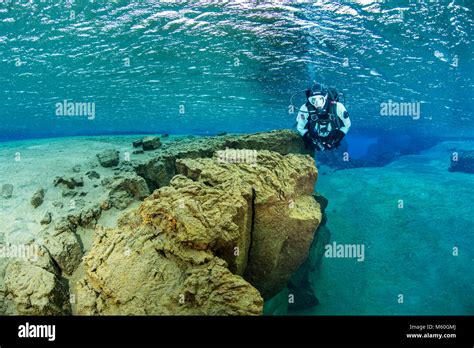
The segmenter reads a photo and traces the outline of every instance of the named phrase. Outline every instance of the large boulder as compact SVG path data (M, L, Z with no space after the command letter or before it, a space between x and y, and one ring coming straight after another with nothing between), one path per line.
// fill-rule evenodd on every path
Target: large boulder
M106 167L113 167L118 165L119 163L119 152L116 150L109 149L101 152L97 154L96 155L101 166Z
M269 298L285 286L290 276L304 261L321 217L319 205L312 196L317 174L313 159L308 156L290 154L286 156L273 152L259 150L256 163L222 163L216 158L181 159L176 162L176 175L167 186L157 189L138 208L127 213L120 219L117 228L99 230L91 250L84 258L85 276L77 287L77 314L182 314L261 315L263 304L262 297Z
M313 196L320 206L321 211L323 215L322 220L316 232L307 258L297 271L292 274L288 282L287 287L282 290L275 296L265 303L264 313L267 315L288 315L289 311L295 311L308 309L319 304L319 300L317 296L318 289L314 288L316 283L317 285L320 274L325 247L330 241L330 231L325 225L327 219L325 211L329 203L326 197L316 193Z
M66 275L71 275L82 261L83 251L77 236L75 232L76 228L75 224L71 222L66 218L60 218L53 227L47 229L42 232L42 241L44 246L48 251L52 258Z
M141 143L143 150L148 151L157 149L162 145L159 137L155 136L148 136L143 138Z
M60 277L59 271L47 251L39 246L36 250L36 257L32 260L24 260L20 259L9 262L5 270L4 283L4 291L3 306L4 314L17 315L62 315L71 314L69 299L68 287Z
M141 177L133 173L124 173L124 174L111 178L103 179L102 183L106 188L110 190L108 199L110 206L116 207L116 208L121 210L127 207L135 200L142 200L150 194L146 181Z
M312 195L317 177L317 172L313 159L308 156L290 154L286 156L273 152L259 151L255 165L242 163L221 163L216 159L183 159L177 161L176 168L178 172L213 187L217 185L239 185L253 192L252 203L253 217L251 234L252 238L248 261L244 277L260 291L265 299L270 298L283 288L291 275L305 260L315 232L322 218L320 207Z
M234 266L245 263L246 255L250 241L244 232L250 224L251 215L246 200L240 193L239 188L229 192L208 187L201 183L196 183L182 176L176 176L168 187L164 187L154 192L139 208L125 215L120 219L118 228L99 230L91 250L84 260L87 275L77 286L77 314L101 314L202 315L206 314L223 315L261 315L263 301L258 291L240 276L231 272L228 263L216 255L221 255L229 260ZM230 253L235 247L241 248L242 252Z

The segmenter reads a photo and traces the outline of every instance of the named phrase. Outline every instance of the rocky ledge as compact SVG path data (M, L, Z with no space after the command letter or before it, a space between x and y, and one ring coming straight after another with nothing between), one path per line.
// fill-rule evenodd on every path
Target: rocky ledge
M262 313L263 301L270 298L286 287L291 276L305 261L316 231L322 220L321 207L313 196L317 173L314 160L306 154L300 138L292 131L276 131L249 135L196 138L165 142L157 149L149 151L114 169L114 175L105 178L93 188L103 191L102 201L87 205L76 213L63 216L54 211L48 218L60 216L40 231L38 254L35 261L12 261L4 269L4 283L0 293L0 306L6 314L83 314L228 315L258 315ZM111 208L116 211L116 227L102 227L99 216ZM89 247L81 239L87 231L93 234L93 244ZM144 200L136 207L127 208L132 202Z

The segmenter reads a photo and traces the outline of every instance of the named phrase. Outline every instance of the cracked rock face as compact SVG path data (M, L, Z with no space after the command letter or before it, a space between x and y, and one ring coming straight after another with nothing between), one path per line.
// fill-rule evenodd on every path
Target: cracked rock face
M181 159L176 162L176 175L167 186L159 188L136 209L122 216L116 229L100 229L91 250L84 258L85 276L76 288L78 314L252 315L262 314L263 298L269 298L285 286L291 274L304 262L315 231L322 219L319 205L312 196L317 174L313 159L308 156L296 155L285 156L269 151L260 151L255 165L243 163L219 163L216 158Z
M83 251L76 234L74 228L70 222L64 219L61 220L52 228L45 230L42 237L44 246L48 251L53 259L59 266L64 273L68 275L72 274L80 263L83 255Z
M176 160L184 158L202 158L211 157L216 151L228 149L241 149L264 150L274 151L284 155L291 153L296 153L309 154L300 136L296 132L288 130L278 130L274 131L242 135L229 135L214 137L191 138L186 141L180 141L171 143L167 148L162 150L159 155L151 160L143 162L139 162L134 165L137 172L140 176L144 177L150 188L154 189L160 187L168 185L173 176L176 174L175 165Z
M249 259L244 276L250 282L260 291L265 299L270 298L283 288L291 275L301 264L305 259L316 229L321 221L321 211L319 205L313 198L312 194L317 177L314 161L308 156L294 155L283 156L277 153L265 151L258 151L257 165L239 164L219 164L215 159L185 159L177 161L177 171L211 186L221 185L226 186L238 185L249 189L254 192L252 205L253 217L252 228L250 232L252 245L249 251Z
M243 222L238 218L247 213L243 210L246 203L238 194L222 192L181 176L176 176L168 187L157 190L136 210L123 216L117 229L105 229L96 237L91 252L85 257L86 277L79 284L77 291L77 314L138 314L171 315L209 314L220 315L256 315L261 313L263 302L259 292L240 276L232 273L224 260L214 255L214 250L223 251L234 245L241 245L244 250L248 241L242 240L239 231L242 227L236 224ZM220 214L220 209L228 210L227 215Z
M4 282L4 296L2 310L2 314L31 315L64 315L71 314L68 289L60 277L60 271L53 262L48 252L43 248L39 248L36 253L34 261L28 260L17 260L10 262L6 268Z
M263 298L267 298L284 285L293 271L306 257L308 244L319 221L318 206L310 199L317 173L311 158L286 154L305 152L300 136L290 131L282 130L265 133L211 137L191 137L163 143L160 148L106 169L101 168L95 157L81 169L74 167L54 180L55 187L46 186L44 203L36 208L28 202L29 210L38 212L36 219L38 235L33 239L42 248L38 261L0 259L0 315L124 314L209 315L258 315L262 313ZM233 158L234 149L259 151L255 165L241 163ZM2 195L10 198L13 186L4 184ZM219 162L219 151L231 151L224 162ZM117 223L117 217L120 209L128 209ZM116 153L114 149L109 155L116 164ZM134 207L157 188L138 208ZM72 207L68 197L76 197ZM91 250L91 239L95 233L95 241ZM0 230L0 242L6 239ZM115 226L110 230L99 226Z

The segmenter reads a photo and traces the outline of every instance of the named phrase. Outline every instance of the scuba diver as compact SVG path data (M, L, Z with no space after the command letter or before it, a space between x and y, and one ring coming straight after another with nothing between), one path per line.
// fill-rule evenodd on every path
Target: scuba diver
M341 141L347 133L351 125L349 114L343 104L339 100L339 92L334 88L327 88L319 84L315 84L312 88L305 91L307 102L301 106L296 119L297 125L297 130L303 138L306 148L319 151L330 150L339 147Z

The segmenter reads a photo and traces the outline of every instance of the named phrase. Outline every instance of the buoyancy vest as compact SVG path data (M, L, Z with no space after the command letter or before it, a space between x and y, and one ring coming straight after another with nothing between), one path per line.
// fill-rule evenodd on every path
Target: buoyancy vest
M339 118L336 112L336 102L332 101L328 98L322 110L318 113L317 108L308 101L306 105L308 112L308 121L306 127L308 130L309 134L313 139L320 138L324 139L328 137L332 130L336 129L340 129L342 126L342 122Z

